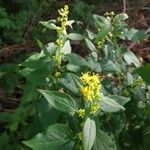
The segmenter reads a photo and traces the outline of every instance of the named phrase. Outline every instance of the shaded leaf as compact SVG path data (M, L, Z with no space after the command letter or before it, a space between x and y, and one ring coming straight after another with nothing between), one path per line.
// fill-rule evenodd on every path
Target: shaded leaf
M108 134L101 130L97 130L96 137L92 150L117 150L116 146L112 140L108 135Z
M146 83L150 84L150 75L149 77L150 71L150 64L146 64L146 65L137 69L136 71L143 79Z
M52 125L48 127L46 132L44 133L40 133L38 134L30 140L22 142L24 143L24 144L28 146L34 150L47 150L51 149L52 150L61 149L63 145L67 143L70 139L70 137L72 134L72 132L68 126L61 124L55 124L53 125Z

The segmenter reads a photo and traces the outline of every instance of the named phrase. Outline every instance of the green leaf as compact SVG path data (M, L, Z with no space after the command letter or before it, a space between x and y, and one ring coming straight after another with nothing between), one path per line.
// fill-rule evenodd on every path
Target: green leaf
M57 47L54 42L49 42L51 43L48 43L44 49L45 56L46 55L47 55L51 57L53 57L54 56L57 49Z
M38 134L30 140L22 142L24 143L24 144L28 146L34 150L50 150L48 149L52 150L61 149L63 145L64 146L67 142L69 142L71 135L72 137L72 132L68 126L61 124L55 124L50 126L49 126L46 132L44 133L40 133Z
M127 72L127 77L128 85L133 84L134 80L132 74L129 72Z
M130 101L130 97L125 97L117 95L109 95L108 97L112 99L118 103L119 104L123 106L124 105Z
M68 36L69 39L74 40L81 40L85 39L85 36L81 34L77 33L70 33Z
M143 79L146 83L150 84L150 76L149 78L150 70L150 64L146 64L146 65L137 69L136 71Z
M72 28L73 28L72 25L75 21L73 20L69 20L68 22L67 20L67 25L71 27Z
M141 64L138 59L135 55L134 53L129 50L128 51L124 53L124 59L128 65L134 64L136 67L140 67L141 65Z
M116 73L116 72L119 73L121 72L120 67L119 65L115 63L108 59L102 59L100 63L101 65L102 70L103 72L107 72L111 73L109 72Z
M67 40L64 45L62 49L63 49L64 53L64 54L68 54L71 53L71 49L72 51L71 47L70 42L71 41Z
M59 83L65 88L73 93L77 95L80 95L80 88L82 84L82 82L79 77L74 74L70 73L66 73L64 77L59 79Z
M119 112L114 114L113 115L112 113L111 118L108 122L109 126L108 124L108 128L111 129L109 131L113 133L115 137L117 137L118 138L120 133L121 133L124 128L126 124L126 116L124 112Z
M84 69L89 68L89 64L88 63L84 58L77 54L73 53L65 55L66 60L70 63L67 64L67 69L71 71L76 72L83 70L86 70Z
M124 13L123 13L116 15L113 20L114 23L122 22L123 21L127 19L128 19L128 15Z
M79 72L83 69L79 66L78 66L71 64L67 64L66 66L67 70L68 70L75 73L78 72Z
M49 74L49 70L45 68L42 68L38 69L33 72L28 76L27 77L28 80L34 85L44 85L45 82L46 84L46 78Z
M96 128L95 121L90 118L86 118L88 119L86 120L83 128L83 142L84 150L91 150L92 147L94 143L96 135Z
M11 150L12 149L12 145L10 143L10 138L9 140L10 136L10 135L7 134L6 131L5 132L0 134L0 149L3 150Z
M135 41L135 42L140 41L146 38L146 35L144 31L140 31L135 29L132 29L125 31L125 36L128 40Z
M99 28L97 29L101 29L100 30L97 37L97 41L101 40L106 37L106 36L109 32L111 29L111 24L109 20L102 16L97 15L93 15L94 19L95 22L97 27Z
M37 106L38 116L39 114L39 119L41 123L43 126L44 127L46 127L55 123L56 123L58 118L60 114L60 112L55 109L51 106L49 104L45 99L41 99ZM52 115L49 115L50 114Z
M96 38L96 35L92 32L87 29L86 29L88 36L92 41L94 38Z
M93 56L94 54L93 55L89 55L88 60L89 66L90 64L90 69L93 71L97 72L101 72L102 68L101 70L101 66L99 62L97 62L97 57L99 56L95 55L97 56ZM96 52L95 54L97 54Z
M48 29L52 30L56 30L57 28L57 26L51 21L46 22L48 21L41 21L38 23L40 23L45 27Z
M12 117L12 113L8 112L1 112L0 115L0 122L9 122L10 121Z
M36 39L37 43L37 45L41 48L39 49L43 49L43 43L38 39Z
M74 115L77 110L77 107L75 101L68 95L64 93L55 91L41 90L38 91L46 98L46 99L51 106L60 111L68 113L71 115Z
M79 66L88 66L89 65L87 61L82 57L80 55L73 53L65 55L65 57L69 62L71 64Z
M97 130L96 137L92 150L117 150L116 146L112 140L108 135L108 134L101 130Z
M39 68L45 65L45 56L42 50L41 53L37 53L33 54L24 61L23 63L19 64L19 66L22 66L35 69Z
M36 105L36 109L38 117L35 119L33 121L30 125L31 126L27 126L25 131L25 135L24 136L28 139L32 138L32 137L46 129L47 127L56 123L58 119L61 114L62 113L58 111L51 106L49 104L44 98L41 98L38 103L34 104Z
M85 41L86 44L88 48L92 51L96 51L96 49L94 45L90 40L86 38Z
M102 110L105 112L116 112L120 110L125 110L125 108L112 99L103 95L101 95L101 99L99 101L101 109Z

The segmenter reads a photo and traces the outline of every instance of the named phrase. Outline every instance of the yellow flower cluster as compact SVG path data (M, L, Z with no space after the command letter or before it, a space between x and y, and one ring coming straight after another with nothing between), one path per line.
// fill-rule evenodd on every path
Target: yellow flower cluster
M87 101L92 101L100 98L100 93L99 95L100 87L100 83L99 79L100 81L100 76L97 74L92 74L91 76L89 72L88 72L84 74L83 73L81 79L85 84L86 85L82 86L80 90L84 97Z
M65 53L61 50L58 50L53 57L53 59L57 66L60 67L61 63L61 60L64 54Z
M67 23L68 19L69 8L68 5L65 5L64 8L63 8L59 10L58 11L58 12L60 16L60 17L57 18L57 19L60 23L61 24L60 28L61 32L65 30L66 28Z
M63 40L58 36L59 37L56 41L56 46L57 44L58 48L61 48L63 45Z
M67 5L65 5L63 9L62 7L59 11L58 9L59 16L60 15L57 19L58 23L59 21L60 26L57 26L57 29L56 29L58 37L56 41L56 44L58 49L53 57L53 59L57 66L60 67L61 65L61 60L64 55L64 53L62 49L64 43L64 39L63 34L66 33L66 29L68 18L69 9Z
M81 79L84 83L80 90L83 95L85 100L89 103L90 103L90 114L95 114L100 107L99 104L98 100L100 99L100 76L97 74L91 74L88 72L83 74L82 73ZM85 113L85 109L79 109L78 112L79 117L84 118L86 111Z
M62 7L59 11L58 9L58 12L60 16L60 17L57 18L57 21L61 24L59 25L61 26L57 27L58 39L57 38L56 43L57 45L60 49L63 45L62 33L64 33L65 32L66 34L66 29L68 18L69 9L68 5L65 5L63 9Z

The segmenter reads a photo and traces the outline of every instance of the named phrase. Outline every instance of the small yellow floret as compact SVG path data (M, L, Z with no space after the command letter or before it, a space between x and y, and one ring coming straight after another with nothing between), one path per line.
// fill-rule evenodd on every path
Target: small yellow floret
M81 79L82 80L86 83L89 84L91 80L91 78L89 74L89 72L82 74Z
M78 137L81 142L83 139L83 133L81 131L79 134L78 132Z
M80 92L81 90L81 92L85 98L87 100L91 101L92 99L92 92L93 94L92 89L89 88L91 87L86 86L85 87L81 87Z
M91 107L91 113L94 114L95 114L100 107L98 103L93 103Z
M85 114L85 109L79 109L78 112L79 117L84 118Z
M80 90L86 100L88 100L92 101L96 99L99 99L100 97L99 90L100 92L100 76L98 74L94 74L94 72L91 76L89 72L82 74L81 79L85 84L86 85L82 86Z

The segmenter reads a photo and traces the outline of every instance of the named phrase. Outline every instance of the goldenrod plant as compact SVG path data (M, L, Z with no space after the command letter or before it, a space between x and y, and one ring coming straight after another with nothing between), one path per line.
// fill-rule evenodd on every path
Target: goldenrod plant
M125 46L120 44L120 40L130 39L128 40L139 41L147 36L141 31L129 28L125 22L128 17L127 14L116 14L113 12L107 13L103 16L93 15L95 27L92 29L86 29L84 34L74 33L72 28L73 20L68 20L69 7L66 5L58 11L58 18L52 20L39 22L46 28L54 31L58 38L42 47L41 52L33 54L23 62L17 66L16 74L20 75L24 82L19 86L23 86L23 95L20 103L17 109L13 114L9 122L8 129L12 134L11 137L17 137L15 143L18 139L22 142L18 144L15 149L52 150L115 150L120 149L119 140L122 135L122 140L129 137L123 132L130 130L129 129L131 125L129 121L134 118L126 117L126 113L129 113L129 105L134 104L133 111L139 108L141 112L147 105L147 101L146 92L148 92L147 86L142 79L134 70L142 65L137 57L129 50ZM77 54L72 52L71 43L72 41L76 41L84 43L84 46L89 50L87 56L84 58ZM145 91L145 95L140 95L141 91ZM142 123L138 127L142 129L143 125ZM71 34L67 31L72 31Z

